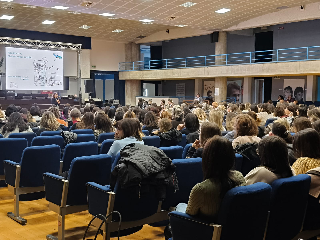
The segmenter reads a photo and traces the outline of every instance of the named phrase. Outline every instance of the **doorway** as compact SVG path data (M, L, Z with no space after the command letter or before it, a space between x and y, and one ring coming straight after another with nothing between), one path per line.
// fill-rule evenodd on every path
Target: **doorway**
M264 79L255 79L254 84L255 82L255 93L254 97L255 103L262 103L264 100Z
M269 32L264 32L256 33L255 36L255 51L266 51L268 52L261 52L255 53L255 61L256 63L261 62L271 62L273 54L272 56L273 51L267 51L268 50L273 50L273 32L271 31L267 31Z
M162 94L162 92L161 81L141 81L141 91L143 96L146 97L150 97L161 96Z

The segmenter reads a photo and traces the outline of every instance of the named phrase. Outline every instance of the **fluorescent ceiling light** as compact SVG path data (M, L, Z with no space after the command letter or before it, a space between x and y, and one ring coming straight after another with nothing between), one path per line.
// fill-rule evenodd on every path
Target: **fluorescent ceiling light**
M70 7L59 6L55 6L51 8L62 10L65 10L69 8Z
M176 27L180 27L180 28L188 26L189 25L175 25Z
M221 13L222 14L230 11L231 10L227 8L224 8L220 9L214 12L218 13Z
M116 29L111 32L118 33L125 31L120 29Z
M186 2L186 3L180 5L180 6L185 7L191 7L197 4L197 3L190 2Z
M116 14L108 13L103 13L98 15L102 16L111 17L115 15Z
M44 24L50 25L56 22L54 21L46 20L41 23Z
M140 22L147 23L151 23L155 20L147 19L142 19L144 20L139 20Z
M88 29L92 27L87 25L83 25L78 28L84 29Z
M14 18L14 16L4 15L0 17L1 20L12 20L10 19Z

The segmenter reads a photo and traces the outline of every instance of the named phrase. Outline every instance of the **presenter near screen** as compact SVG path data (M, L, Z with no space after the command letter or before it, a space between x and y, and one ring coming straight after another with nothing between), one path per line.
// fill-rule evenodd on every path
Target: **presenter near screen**
M52 105L59 106L60 104L60 100L58 95L55 91L55 93L53 93L53 96L51 100Z

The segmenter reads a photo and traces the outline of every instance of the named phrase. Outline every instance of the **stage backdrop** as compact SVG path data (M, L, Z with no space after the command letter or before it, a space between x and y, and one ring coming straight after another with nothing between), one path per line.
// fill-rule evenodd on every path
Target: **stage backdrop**
M283 92L283 96L286 98L290 93L292 89L292 96L293 98L297 98L298 101L303 101L304 95L304 88L305 80L303 79L284 79Z
M212 92L212 96L214 95L215 91L215 81L204 81L203 95L201 96L206 97L208 92L209 91L211 90Z

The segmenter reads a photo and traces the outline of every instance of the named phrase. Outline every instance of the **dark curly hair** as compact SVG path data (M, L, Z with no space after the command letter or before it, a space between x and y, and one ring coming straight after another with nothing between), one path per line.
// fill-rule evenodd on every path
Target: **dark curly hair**
M5 114L8 118L12 113L17 112L18 112L18 111L17 107L13 104L10 104L7 108L5 112Z
M108 116L104 113L99 113L95 116L94 121L96 131L97 130L103 130L105 132L111 132L112 130L112 124Z
M149 111L145 114L144 121L144 125L147 127L153 127L158 126L158 120L154 112L153 111Z
M235 119L235 127L236 135L239 136L257 136L258 132L258 127L255 120L253 118L246 114L240 114L242 115L237 115Z
M25 131L29 128L25 121L23 119L20 113L16 112L13 112L10 116L7 123L3 126L2 133L3 134L5 134L7 132L11 132L15 130L17 127L19 130L19 132L21 132Z
M279 106L275 108L274 112L274 116L277 117L283 117L285 115L285 111L283 107L281 106Z
M81 122L77 123L76 128L79 129L90 129L94 130L94 114L91 112L87 112L87 114L86 112L82 118Z

